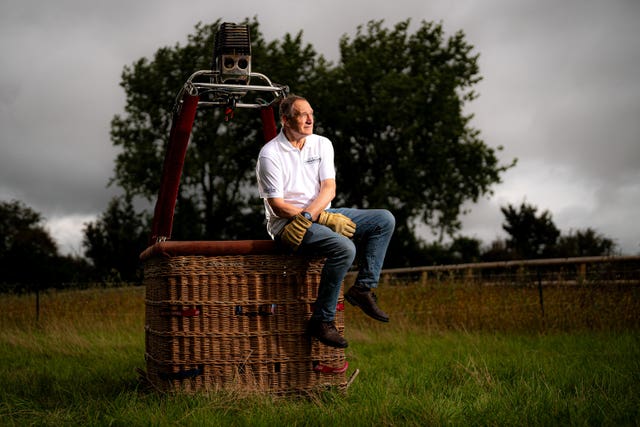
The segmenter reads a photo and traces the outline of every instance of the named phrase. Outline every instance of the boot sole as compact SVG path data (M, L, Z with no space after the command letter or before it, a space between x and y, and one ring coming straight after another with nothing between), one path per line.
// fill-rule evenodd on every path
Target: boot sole
M322 344L335 348L347 348L348 346L348 341L347 343L346 339L344 344L322 338L311 332L310 327L309 329L308 327L306 332L309 337L314 338L321 342Z
M348 343L343 344L331 341L326 340L314 335L309 334L311 337L316 339L322 343L322 344L335 348L346 348L348 347Z
M356 299L348 295L344 295L344 298L352 305L361 309L363 313L364 313L370 317L378 321L386 323L389 322L389 318L381 317L374 314L366 310L359 304L358 303Z
M326 340L322 340L316 337L321 343L330 347L335 348L346 348L348 347L348 343L347 343L343 345L338 343L325 341Z

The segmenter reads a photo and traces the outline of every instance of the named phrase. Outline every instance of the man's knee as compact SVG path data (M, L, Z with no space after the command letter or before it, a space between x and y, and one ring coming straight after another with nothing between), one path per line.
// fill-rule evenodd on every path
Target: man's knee
M333 251L333 253L328 256L339 258L347 260L351 260L352 263L356 256L356 246L352 240L340 235L336 235L336 244Z
M380 210L380 221L379 226L382 228L389 230L393 230L395 227L395 218L393 214L389 211L385 209L381 209L383 210Z
M337 248L336 252L338 252L346 259L350 259L352 263L356 256L356 246L353 240L347 238L343 236L339 236Z
M387 210L383 210L384 212L385 221L390 225L393 227L395 226L395 218L394 216L391 212Z

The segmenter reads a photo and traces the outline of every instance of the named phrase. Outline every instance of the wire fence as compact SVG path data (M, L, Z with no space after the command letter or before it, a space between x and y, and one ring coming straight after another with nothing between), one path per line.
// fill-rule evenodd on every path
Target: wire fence
M640 256L621 257L597 257L499 262L404 268L383 270L378 291L381 307L392 316L393 322L422 329L441 330L533 331L620 330L640 330ZM137 312L143 304L143 288L135 287L135 302L129 310L115 309L131 298L130 287L115 287L111 291L97 292L69 292L47 291L33 293L4 295L0 300L1 318L26 318L45 321L57 312L74 313L85 318L95 311L102 318ZM360 318L357 310L350 310L350 325L369 321L364 317ZM355 279L355 273L350 273L345 282L345 291ZM120 298L116 302L98 301L107 295Z
M640 256L621 256L617 257L586 257L490 262L387 269L382 271L381 278L382 283L405 282L410 281L424 284L428 282L459 281L487 284L514 285L518 286L529 285L564 285L605 284L623 284L636 285L640 284Z
M391 269L382 271L380 291L390 308L403 307L395 313L400 320L437 329L549 331L547 330L607 330L640 329L640 256L593 257L497 262ZM355 273L350 273L349 281L355 280Z

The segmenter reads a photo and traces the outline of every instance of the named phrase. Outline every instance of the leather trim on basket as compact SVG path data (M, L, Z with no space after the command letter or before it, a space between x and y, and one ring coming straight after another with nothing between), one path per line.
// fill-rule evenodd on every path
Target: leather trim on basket
M229 241L167 241L155 243L143 251L140 256L140 260L145 260L155 257L161 257L168 258L177 256L194 255L210 256L233 255L270 254L276 253L281 251L273 240L231 240Z

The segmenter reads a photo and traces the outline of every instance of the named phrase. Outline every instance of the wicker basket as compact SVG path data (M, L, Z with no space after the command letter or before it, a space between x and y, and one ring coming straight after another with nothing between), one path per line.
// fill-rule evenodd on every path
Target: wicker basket
M317 294L323 259L296 255L278 254L269 241L241 241L237 242L166 242L156 244L143 253L146 294L146 345L147 377L154 387L164 391L180 391L191 392L227 389L278 394L301 394L328 388L346 389L346 360L344 350L326 346L307 336L305 332ZM340 331L344 330L343 300L341 291L335 324Z

